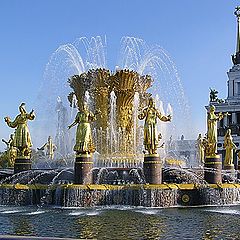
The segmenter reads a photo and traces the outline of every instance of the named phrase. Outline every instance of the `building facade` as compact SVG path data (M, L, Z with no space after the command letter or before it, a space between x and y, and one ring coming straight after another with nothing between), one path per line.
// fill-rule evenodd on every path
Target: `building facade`
M209 105L205 107L208 111L210 105L214 105L216 108L216 113L222 112L224 113L228 112L228 116L225 116L218 124L218 152L222 158L222 161L225 157L225 151L223 147L225 133L226 133L227 129L231 129L234 142L240 151L240 142L240 22L240 7L237 7L234 13L237 18L237 42L236 53L232 57L233 66L231 68L227 73L228 78L227 85L227 98L223 100L217 98L217 91L211 90L210 94L210 98ZM234 165L237 166L237 151L235 151L234 156Z

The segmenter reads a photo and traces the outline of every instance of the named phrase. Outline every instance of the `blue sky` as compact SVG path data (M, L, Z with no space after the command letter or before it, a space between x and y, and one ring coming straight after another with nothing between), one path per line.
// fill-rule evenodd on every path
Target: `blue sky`
M232 65L230 55L235 52L236 38L236 19L233 13L234 9L240 2L235 0L144 0L81 0L20 0L0 0L0 81L1 85L0 104L0 138L7 137L10 132L2 118L7 115L14 117L18 112L18 106L20 102L25 101L29 110L34 103L42 80L45 67L52 53L62 44L72 42L77 38L83 36L89 37L99 35L107 37L108 47L108 66L114 67L120 40L122 36L133 36L141 38L150 44L158 44L167 50L177 66L180 77L192 109L193 124L198 131L205 132L205 111L204 107L208 102L209 87L213 87L219 90L219 96L225 99L226 95L227 72Z

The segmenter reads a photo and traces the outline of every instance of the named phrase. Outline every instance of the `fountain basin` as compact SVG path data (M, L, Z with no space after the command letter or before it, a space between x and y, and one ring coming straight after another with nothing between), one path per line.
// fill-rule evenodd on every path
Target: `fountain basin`
M97 185L57 184L52 185L36 184L4 184L0 185L0 204L5 205L55 205L67 207L86 207L106 205L125 205L151 207L166 207L187 206L210 205L223 205L240 204L240 184L231 184L227 183L221 184L209 184L205 185L193 184L165 184L156 185L144 184L114 185L101 184Z

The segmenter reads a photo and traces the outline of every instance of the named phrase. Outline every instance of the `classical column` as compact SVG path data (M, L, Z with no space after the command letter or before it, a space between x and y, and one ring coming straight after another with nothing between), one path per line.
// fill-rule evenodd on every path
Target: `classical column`
M236 112L233 112L232 115L232 124L236 124L237 122L237 117Z
M223 119L223 127L227 127L228 125L228 120L226 115Z

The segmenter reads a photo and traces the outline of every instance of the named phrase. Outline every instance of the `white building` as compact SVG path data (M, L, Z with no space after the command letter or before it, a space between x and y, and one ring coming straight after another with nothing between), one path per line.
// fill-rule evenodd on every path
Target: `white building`
M232 57L233 67L227 72L228 78L227 85L228 89L228 93L227 98L223 100L219 100L217 97L210 99L209 105L205 107L208 111L210 105L214 105L216 108L216 113L221 112L226 113L227 111L230 115L223 118L218 124L218 151L224 160L225 152L223 148L224 136L227 129L231 129L234 142L239 149L240 145L240 22L239 24L240 18L240 7L237 7L234 13L237 18L237 42L236 53ZM234 161L235 167L237 164L237 157L235 152Z

